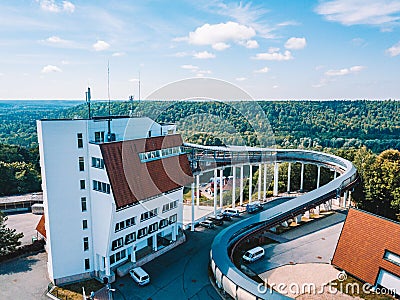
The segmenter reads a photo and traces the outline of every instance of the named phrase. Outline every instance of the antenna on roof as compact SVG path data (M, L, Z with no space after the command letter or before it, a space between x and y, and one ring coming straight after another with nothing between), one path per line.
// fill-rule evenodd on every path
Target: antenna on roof
M138 100L140 103L141 95L140 93L141 89L140 91L141 87L140 73L140 69L139 71L139 72L138 76L139 74L138 79Z
M108 115L110 118L111 114L111 109L110 92L110 73L109 62L108 60L107 71L107 83L108 99Z
M85 99L87 106L88 104L88 118L91 119L91 109L90 105L91 97L90 87L88 87L87 92L85 92L86 97L86 101Z
M110 90L110 75L109 66L109 62L108 60L107 71L107 78L108 96L108 128L107 141L110 142L114 141L116 140L116 136L114 132L113 134L111 131L111 109Z
M134 96L132 95L130 95L129 98L130 107L129 112L129 116L132 117L133 115L133 106Z

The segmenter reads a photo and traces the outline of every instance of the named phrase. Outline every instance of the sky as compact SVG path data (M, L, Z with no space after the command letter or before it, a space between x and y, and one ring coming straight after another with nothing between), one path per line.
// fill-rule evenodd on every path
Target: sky
M108 63L109 67L110 94L111 100L127 100L130 95L139 98L138 83L140 73L141 99L168 83L192 77L210 77L230 82L243 89L255 99L275 100L308 99L326 100L333 99L398 99L400 94L400 0L279 0L257 1L189 0L164 1L160 0L127 1L52 0L1 0L0 5L0 100L31 99L62 100L69 99L84 100L87 87L91 87L92 99L108 99Z

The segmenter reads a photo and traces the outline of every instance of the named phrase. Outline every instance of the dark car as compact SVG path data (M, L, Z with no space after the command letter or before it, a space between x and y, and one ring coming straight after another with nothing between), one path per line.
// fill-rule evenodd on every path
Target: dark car
M215 227L215 226L213 222L208 220L203 221L199 222L199 225L203 227L211 229Z
M209 217L206 219L212 222L216 225L218 226L222 226L223 224L224 223L222 218L217 216L218 217Z
M217 217L224 221L230 221L233 219L228 215L226 215L221 213L217 215Z

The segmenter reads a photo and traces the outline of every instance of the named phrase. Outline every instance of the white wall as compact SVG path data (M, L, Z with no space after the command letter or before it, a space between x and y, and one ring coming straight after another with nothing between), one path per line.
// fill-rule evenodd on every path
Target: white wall
M77 145L77 132L83 133L84 139L87 135L85 120L63 121L38 121L39 146L43 184L47 240L49 250L48 265L50 278L54 279L86 272L84 266L84 258L90 258L90 252L83 252L83 237L89 232L82 230L82 219L90 217L81 212L81 197L89 197L87 144L80 150ZM78 157L84 157L86 163L84 172L79 172ZM80 179L86 180L86 190L80 190Z

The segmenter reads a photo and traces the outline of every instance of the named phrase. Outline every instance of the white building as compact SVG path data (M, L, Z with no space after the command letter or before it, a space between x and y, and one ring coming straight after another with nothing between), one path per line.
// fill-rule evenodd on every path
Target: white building
M48 259L48 271L50 279L56 284L60 284L94 276L102 279L106 277L112 282L115 277L115 268L129 262L139 264L156 256L160 249L167 246L172 247L183 239L180 229L182 225L183 187L193 181L188 159L181 150L182 140L175 132L175 125L167 124L159 124L147 118L112 117L107 118L48 120L39 120L37 124L44 204Z

